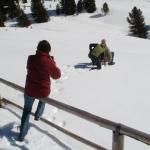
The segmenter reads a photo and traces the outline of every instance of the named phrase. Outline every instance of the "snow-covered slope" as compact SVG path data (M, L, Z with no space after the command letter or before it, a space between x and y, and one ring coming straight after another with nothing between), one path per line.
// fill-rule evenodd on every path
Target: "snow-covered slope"
M107 1L111 12L105 17L101 15L100 9L104 1L96 0L98 10L94 13L90 14L84 13L72 16L51 16L50 22L41 24L33 24L28 28L21 28L9 27L10 22L7 22L7 27L0 29L0 43L1 47L0 52L0 77L9 80L24 87L26 72L26 62L28 55L35 53L37 44L40 40L47 39L51 44L52 48L52 52L58 65L62 71L62 75L61 79L52 82L52 92L50 96L60 101L87 111L102 117L118 122L122 123L150 134L149 106L150 104L149 100L150 96L149 92L150 86L150 49L149 51L150 44L149 40L142 39L128 36L128 26L126 18L134 5L142 10L145 17L146 25L150 24L149 8L150 0L111 0ZM25 149L37 150L42 149L60 149L85 150L90 149L70 138L59 133L55 130L43 124L32 121L29 133L26 138L28 142L21 143L11 142L9 136L13 137L12 131L18 132L17 126L20 126L20 119L10 111L0 109L1 116L0 119L0 144L0 149ZM53 107L47 106L44 115L44 117L62 126L65 124L64 127L92 140L111 150L111 131L100 128L90 123L69 115ZM90 71L89 67L90 61L87 56L89 51L88 47L90 42L99 42L102 38L106 39L110 49L115 52L115 60L116 64L113 66L103 66L102 70L94 70ZM0 83L0 94L22 105L23 105L23 94L9 88ZM149 146L143 144L128 138L125 138L125 149L130 150L136 149L139 150L148 150ZM56 3L51 2L52 8L49 8L50 1L45 3L48 10L53 9ZM59 146L58 141L53 140L54 137L61 140L65 146ZM17 112L20 117L22 112ZM26 12L30 12L28 6ZM40 138L43 142L38 142ZM8 133L5 129L9 129Z

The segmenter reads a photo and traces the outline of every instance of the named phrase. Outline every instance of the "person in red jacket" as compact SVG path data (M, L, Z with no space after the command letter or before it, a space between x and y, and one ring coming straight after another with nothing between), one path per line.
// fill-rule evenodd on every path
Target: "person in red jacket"
M39 99L39 101L36 112L35 113L35 120L39 120L43 113L45 105L44 98L47 98L50 93L51 89L51 82L50 78L57 79L59 79L61 76L61 72L59 68L57 67L55 62L53 56L50 56L51 47L48 41L44 40L38 43L37 50L35 55L31 55L28 57L27 64L27 72L25 88L24 95L24 107L22 116L21 121L20 132L18 141L23 141L28 131L29 125L29 119L30 113L32 109L33 101L34 103L35 99Z

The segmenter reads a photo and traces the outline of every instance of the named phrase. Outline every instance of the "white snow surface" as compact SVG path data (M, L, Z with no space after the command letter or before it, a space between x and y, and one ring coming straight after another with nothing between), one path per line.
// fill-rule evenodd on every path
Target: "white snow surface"
M133 37L129 36L129 30L126 18L133 7L136 6L141 9L145 18L146 25L150 26L150 0L106 0L111 11L105 16L102 15L101 10L102 5L105 1L96 0L97 10L94 14L82 13L78 15L68 16L57 16L52 12L48 23L34 24L27 28L11 27L16 22L7 22L5 27L0 29L0 77L24 87L26 75L26 63L28 55L35 54L36 48L39 41L44 39L50 41L52 48L51 52L62 72L62 77L58 80L52 80L52 91L49 97L51 97L59 101L86 111L96 115L131 127L150 134L150 121L149 117L150 111L149 107L150 103L149 99L150 95L150 40ZM65 135L53 128L41 122L35 122L31 116L30 123L30 129L26 138L22 143L14 141L19 131L20 119L22 112L13 107L8 106L4 109L0 109L0 150L62 150L91 150L93 149ZM91 123L68 114L52 106L47 105L43 117L63 127L105 147L111 150L112 140L112 132ZM104 37L110 49L115 52L114 60L116 65L110 66L103 66L101 70L90 70L90 61L88 57L89 48L89 44L93 42L100 42ZM0 83L0 95L13 101L23 106L23 94ZM150 147L138 141L125 137L125 150L149 150ZM55 9L56 1L45 1L45 7L51 12ZM30 13L30 1L26 5L26 13ZM36 108L37 100L33 108L33 112Z

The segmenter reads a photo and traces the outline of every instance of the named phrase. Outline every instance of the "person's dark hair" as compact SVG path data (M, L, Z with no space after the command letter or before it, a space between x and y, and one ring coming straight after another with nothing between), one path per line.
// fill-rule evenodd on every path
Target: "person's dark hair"
M39 42L37 48L38 51L42 51L46 53L49 53L51 51L51 47L48 41L44 40L43 40Z

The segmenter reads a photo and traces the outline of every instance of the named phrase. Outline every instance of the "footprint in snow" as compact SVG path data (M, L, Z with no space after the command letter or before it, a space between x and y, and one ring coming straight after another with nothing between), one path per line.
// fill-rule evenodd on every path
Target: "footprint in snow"
M64 121L62 121L57 124L61 127L65 127L66 125L66 121L62 120Z

